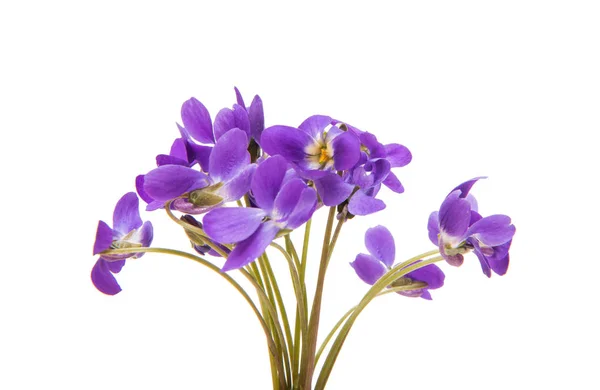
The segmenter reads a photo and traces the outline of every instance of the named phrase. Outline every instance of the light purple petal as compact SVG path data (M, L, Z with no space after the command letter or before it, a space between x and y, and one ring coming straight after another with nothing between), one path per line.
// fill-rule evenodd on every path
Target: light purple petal
M432 243L437 246L439 243L439 238L438 236L440 232L439 229L439 224L438 213L439 212L435 211L430 214L428 221L428 227L427 225L429 238Z
M191 168L175 165L167 165L156 168L144 176L144 191L152 198L156 201L166 202L179 196L191 190L197 189L205 187L209 184L208 177L203 173Z
M272 156L280 154L289 162L303 162L306 156L305 148L316 143L315 139L306 133L298 129L292 127L279 125L266 128L261 137L261 146L265 152Z
M237 104L238 104L243 107L246 107L242 96L240 92L237 87L234 87L234 89L236 96Z
M118 201L113 214L113 229L124 235L133 230L139 228L142 224L142 222L139 211L139 200L135 192L130 192L126 194Z
M454 188L451 192L453 192L459 190L460 192L460 196L461 198L465 198L469 193L472 187L478 180L488 178L484 176L480 176L467 181Z
M367 132L363 132L365 133L360 134L359 139L364 146L369 149L369 158L385 158L387 154L385 149L383 145L379 143L375 135Z
M151 201L146 207L146 211L153 211L164 207L164 202L158 201Z
M106 261L108 267L111 273L119 273L122 269L126 262L125 260L120 260L116 261Z
M387 176L389 176L391 167L388 161L384 159L372 159L365 164L365 168L372 173L370 173L373 178L373 182L372 185L377 185L382 183Z
M250 107L248 111L248 116L250 124L250 128L251 136L255 139L258 144L261 144L261 136L264 129L264 117L263 104L261 99L257 94L251 103Z
M214 139L210 114L204 105L193 97L182 104L181 115L184 127L191 137L204 144L214 144L215 140Z
M394 173L390 171L386 178L384 179L382 183L388 187L388 188L397 193L402 193L404 192L404 188L403 186L397 177Z
M361 190L359 190L351 197L348 206L348 210L351 214L356 215L368 215L384 209L386 207L385 203L381 200L367 195Z
M278 193L287 170L287 162L282 156L278 155L267 158L261 163L256 170L251 186L253 196L257 205L263 209L269 214L272 210L274 201Z
M368 229L365 234L365 245L370 254L385 264L389 268L393 265L395 258L395 246L394 239L390 231L385 227L379 224L378 226Z
M153 226L150 221L146 221L142 226L138 232L139 242L144 247L150 247L153 239ZM144 252L140 252L135 255L139 258L144 255Z
M506 256L498 260L495 260L489 259L488 258L491 269L497 274L502 276L506 274L509 264L509 254L506 254Z
M314 181L315 186L320 197L324 205L329 206L335 206L346 200L351 194L354 188L354 185L344 182L340 176L332 172L326 172L322 178L316 179Z
M359 277L365 282L372 285L382 276L386 273L387 269L381 262L372 256L361 253L356 256L355 261L350 263Z
M114 295L120 292L121 288L113 275L110 271L106 260L99 258L93 268L91 272L91 278L94 285L99 291L105 294L110 295Z
M250 124L247 111L239 105L235 104L233 110L226 108L224 108L216 115L214 123L214 133L217 141L228 131L234 128L237 128L245 132L250 139Z
M477 240L472 239L467 240L472 244L474 248L473 251L477 257L480 263L482 270L482 271L489 279L491 276L491 268L488 260L484 254L482 252L477 241Z
M336 137L332 142L334 165L336 170L347 170L354 167L360 156L360 143L357 137L353 134L349 132L344 132L344 133Z
M332 118L328 116L319 115L315 115L306 119L298 128L315 139L320 139L324 129L329 126L332 122Z
M405 166L410 163L412 159L412 155L408 148L402 145L398 144L389 144L384 146L387 154L387 159L391 164L392 167L401 167Z
M248 139L246 133L239 129L232 129L220 137L211 153L209 160L209 171L211 178L216 182L224 182L229 180L238 174L240 170L250 163L250 155L247 150L248 144Z
M93 256L105 250L110 249L111 245L113 241L113 231L104 221L99 221L96 234L96 238L94 243L93 252Z
M415 281L424 282L428 284L427 289L436 289L441 287L444 285L445 275L441 269L437 265L433 264L430 264L415 270L405 275Z
M273 212L271 212L272 218L279 222L287 220L288 216L294 210L303 190L308 186L300 179L294 179L284 184L278 194L274 202Z
M317 195L314 189L310 188L305 188L302 192L296 206L289 216L287 221L286 228L290 229L294 229L300 226L306 222L311 218L313 214L316 209L317 203Z
M266 215L263 210L254 208L245 208L233 207L231 208L218 208L211 211L204 217L203 222L204 230L209 237L220 243L226 244L235 243L245 240L257 230L263 219Z
M446 197L440 208L439 214L440 230L452 237L463 237L468 230L471 214L471 208L469 202L459 197L461 192L457 191L454 191Z
M261 255L276 236L280 229L271 221L269 221L261 224L254 234L253 234L245 240L237 244L233 251L229 255L222 269L223 272L243 267L253 261Z
M233 178L224 184L217 192L223 199L224 202L228 202L237 200L243 197L250 189L254 174L257 168L256 164L250 164L244 168Z
M420 297L427 300L432 300L431 294L430 293L427 289L423 289L422 294L421 293Z
M469 229L467 233L468 236L474 236L485 245L490 246L497 246L505 243L512 239L515 233L515 226L511 224L511 218L505 215L493 215L481 219L473 224Z

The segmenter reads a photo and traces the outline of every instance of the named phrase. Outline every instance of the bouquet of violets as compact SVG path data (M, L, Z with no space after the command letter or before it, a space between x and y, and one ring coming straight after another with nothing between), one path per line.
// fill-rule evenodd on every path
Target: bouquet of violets
M121 271L127 259L139 258L147 252L168 254L191 259L213 271L233 286L249 304L264 331L268 348L274 389L324 389L343 344L358 316L372 300L383 294L396 293L405 297L431 299L431 290L442 287L445 275L435 263L445 262L452 266L461 266L465 254L473 252L486 276L506 274L509 262L509 249L516 229L507 215L481 216L471 190L481 176L467 181L450 190L437 211L430 213L427 230L434 249L395 264L395 246L393 236L386 227L379 225L365 230L365 244L368 254L360 253L350 264L360 279L371 286L362 299L341 318L318 346L318 339L322 298L327 268L344 225L353 223L356 217L379 212L387 206L377 197L382 186L401 194L404 188L393 169L407 165L413 156L403 144L380 144L375 135L328 116L311 115L298 126L275 125L265 128L262 99L256 95L248 107L236 87L237 103L218 112L213 121L205 106L193 97L182 104L180 135L173 143L169 153L156 156L157 167L135 179L137 193L127 192L116 204L112 225L99 221L93 253L99 257L91 272L91 280L99 291L112 296L122 291L114 275ZM164 210L169 219L181 227L191 242L194 252L152 247L153 225L140 219L138 195L147 204L146 211ZM321 252L312 303L308 300L306 272L312 217L321 208L328 214ZM295 298L294 307L286 307L279 287L285 281L275 274L266 253L268 247L275 248L289 267L285 282L292 284ZM290 233L296 229L303 229L302 245L293 244ZM247 279L254 293L247 292L235 277Z

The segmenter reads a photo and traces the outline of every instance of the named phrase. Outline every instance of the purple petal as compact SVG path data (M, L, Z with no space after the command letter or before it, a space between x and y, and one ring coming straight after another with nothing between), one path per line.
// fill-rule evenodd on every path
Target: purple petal
M427 283L427 289L436 289L441 287L444 285L445 275L441 269L436 265L434 264L430 264L415 270L405 275L415 281Z
M236 104L233 109L224 108L216 115L214 123L214 133L217 141L228 131L234 128L237 128L245 132L249 139L250 135L250 124L247 111L243 108Z
M244 240L254 233L261 224L262 220L266 215L263 210L254 208L245 208L234 207L230 208L218 208L211 211L204 217L203 222L204 229L207 235L218 242L225 244L236 243Z
M340 176L332 172L326 172L326 174L321 178L313 180L318 193L324 205L329 206L335 206L346 200L351 194L354 188L354 185L344 182Z
M428 221L428 227L427 225L429 238L432 243L437 246L439 243L439 224L438 213L439 212L435 211L430 214Z
M185 213L197 215L198 214L202 214L206 213L211 210L222 206L224 202L220 202L216 204L204 206L199 206L192 203L186 198L179 198L174 200L171 204L171 209L179 211Z
M135 192L129 192L122 197L118 202L113 213L113 229L124 235L131 231L138 228L142 225L142 222L139 211L139 200Z
M250 128L251 136L255 139L257 143L261 144L261 136L264 130L264 117L263 104L261 99L257 94L251 103L250 107L248 111L248 115L250 124Z
M93 252L93 256L105 250L110 249L111 245L113 241L113 231L104 221L99 221L96 234L96 238L94 243Z
M462 265L464 261L464 257L462 254L448 255L445 252L444 243L441 239L438 246L441 255L446 261L450 265L458 267Z
M388 188L397 193L402 193L404 192L404 188L403 186L397 177L394 173L390 171L386 178L384 179L382 183L388 187Z
M247 150L248 144L248 139L246 133L239 129L232 129L220 137L211 153L209 161L209 172L212 179L216 182L224 182L229 180L239 173L239 171L250 163L250 155Z
M182 104L181 115L184 127L190 136L202 143L207 144L214 144L215 140L214 139L210 114L204 105L193 97Z
M199 163L202 171L207 172L209 171L209 160L213 147L201 145L194 144L190 142L188 145L193 155L193 159Z
M469 226L471 214L471 208L469 202L459 197L461 193L458 191L454 191L446 197L440 208L439 214L440 230L452 237L461 238L464 236Z
M351 197L348 206L348 210L351 214L356 215L368 215L384 209L386 208L385 203L381 200L367 195L361 190L359 190Z
M481 219L473 224L469 229L467 233L468 236L474 236L485 245L490 246L497 246L505 243L512 239L515 233L515 226L511 224L511 218L505 215L493 215Z
M353 134L349 132L344 132L344 133L335 138L332 142L334 165L336 170L347 170L352 168L360 158L360 143L357 137Z
M370 254L385 264L389 268L393 265L395 258L395 246L394 239L390 231L385 227L379 224L378 226L368 229L365 234L365 244Z
M372 159L365 164L366 169L368 169L371 173L372 178L373 176L373 181L372 185L378 185L382 183L391 172L390 171L391 166L389 162L385 159Z
M254 174L257 168L256 164L250 164L244 168L233 178L227 182L216 192L222 197L224 202L234 201L243 197L250 189Z
M300 179L294 179L284 184L278 194L274 202L273 210L271 214L276 221L285 221L296 206L303 190L308 186Z
M489 262L486 257L482 252L477 241L478 240L469 240L469 242L471 242L474 247L473 251L477 257L480 263L483 272L488 278L491 277L491 268Z
M150 221L146 221L142 226L138 232L138 239L140 244L144 247L150 247L153 239L153 226ZM135 255L139 258L144 255L144 252L140 252Z
M381 262L372 256L360 253L356 256L355 261L350 264L354 269L358 276L365 282L372 285L382 276L386 273L387 269Z
M237 104L238 104L243 107L246 107L242 96L240 92L237 87L234 87L234 89L236 96Z
M422 294L421 293L420 297L427 300L432 300L431 294L430 293L427 289L423 289Z
M91 272L91 278L93 283L98 290L103 293L109 295L114 295L120 292L121 288L113 275L110 271L106 260L99 258L93 268Z
M287 170L287 162L282 156L277 155L268 158L261 163L256 170L251 186L253 196L257 205L263 209L269 214L273 208L273 204L278 193Z
M408 148L402 145L398 144L389 144L384 146L387 154L387 159L391 164L392 167L401 167L405 166L410 163L412 159L412 155Z
M298 128L315 139L321 139L321 136L325 128L332 124L332 118L327 116L319 115L315 115L306 119Z
M122 269L126 262L125 260L120 260L116 261L106 261L108 267L111 273L119 273Z
M364 146L369 149L369 154L370 158L385 158L387 154L385 149L383 145L379 143L375 135L367 132L363 132L365 133L360 134L359 139Z
M175 165L167 165L156 168L144 176L144 191L152 198L156 201L166 202L179 196L191 190L197 189L205 187L209 184L208 177L203 173L191 168Z
M300 162L304 161L306 155L305 148L316 143L315 139L306 133L298 129L291 127L277 125L265 129L261 137L261 146L265 152L272 156L280 154L289 162Z
M174 165L189 166L189 162L187 161L174 156L161 154L156 156L156 160L157 166L168 165Z
M187 145L186 147L187 141L183 138L177 138L173 143L170 150L169 155L180 159L189 162L189 158L188 154Z
M509 264L509 254L507 254L507 255L499 260L496 260L488 259L491 268L496 274L501 275L501 276L506 274Z
M150 203L154 201L154 199L147 194L144 190L143 187L144 185L145 175L138 175L135 180L136 190L138 194L146 203Z
M271 221L261 223L259 227L249 238L237 244L233 251L229 255L222 269L223 272L243 267L253 261L263 253L269 244L273 241L280 229Z
M484 176L480 176L482 177L477 177L467 181L454 188L451 192L458 190L460 191L460 196L461 198L465 198L469 193L472 187L478 180L487 178Z
M306 222L311 218L313 214L316 209L317 203L317 195L314 189L310 188L305 188L302 192L296 206L289 216L287 221L286 228L290 229L294 229L300 226Z

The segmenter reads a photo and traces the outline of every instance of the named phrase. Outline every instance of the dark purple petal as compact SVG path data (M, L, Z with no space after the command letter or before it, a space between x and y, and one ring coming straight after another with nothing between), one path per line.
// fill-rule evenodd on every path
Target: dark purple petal
M189 162L187 161L174 156L161 154L156 156L156 160L157 166L168 165L174 165L189 166Z
M471 214L471 208L469 202L459 197L461 192L455 191L448 195L442 204L439 212L440 230L452 237L462 238L468 230Z
M430 293L427 289L423 289L422 294L421 293L420 297L427 300L432 300L431 294Z
M175 198L191 190L206 187L209 183L208 177L203 173L191 168L175 165L167 165L156 168L144 176L144 191L152 198L156 201L164 202Z
M211 153L209 160L209 171L211 178L216 182L224 182L229 180L238 174L238 172L250 163L250 155L247 150L248 144L248 139L246 133L239 129L232 129L220 137Z
M348 210L351 214L356 215L368 215L384 209L386 207L385 203L381 200L370 196L366 194L361 190L359 190L351 197L348 206Z
M511 224L511 218L505 215L493 215L481 219L473 224L468 230L467 235L476 237L483 244L489 246L497 246L505 243L512 239L515 233L515 226Z
M209 113L205 106L193 97L182 104L181 115L184 127L191 137L204 144L214 144L215 140L213 134L211 118Z
M354 185L344 182L340 176L332 172L326 172L322 178L316 179L314 181L315 186L320 197L324 205L329 206L335 206L346 200L351 194L354 188Z
M242 96L240 92L237 87L234 87L234 89L236 96L237 104L238 104L243 107L246 107Z
M437 246L439 243L439 238L438 236L440 232L439 229L439 224L438 213L439 212L435 211L430 214L428 221L428 227L427 225L429 238L432 243Z
M243 108L236 104L233 109L224 108L216 115L214 123L214 132L217 142L223 134L232 129L237 128L245 132L250 139L250 124L247 111Z
M501 275L501 276L506 274L509 264L509 254L506 254L506 256L498 260L492 260L490 257L488 260L491 268L496 274Z
M286 221L289 215L294 210L303 190L308 186L300 179L294 179L284 184L278 194L274 202L274 206L271 214L274 220L279 222Z
M385 158L387 154L385 149L383 145L379 143L375 135L367 132L362 133L358 136L360 141L369 151L369 158Z
M96 234L96 238L94 243L93 252L93 256L105 250L110 249L112 243L114 238L113 235L113 231L104 221L99 221Z
M501 245L495 246L491 248L493 253L491 254L486 255L490 263L499 261L503 259L508 255L512 240L508 241L508 242Z
M261 146L265 152L272 156L280 154L289 162L303 162L306 156L305 148L316 143L315 139L301 130L291 127L277 125L265 129L261 137Z
M306 119L298 128L315 139L321 139L322 134L324 129L330 125L331 125L332 119L331 117L320 115L315 115Z
M109 295L114 295L120 292L121 288L113 275L110 271L109 267L106 260L99 258L93 268L91 272L91 278L93 283L98 290L103 293Z
M332 142L334 165L336 170L347 170L353 168L360 156L360 143L357 137L353 134L345 131L344 133L336 137Z
M390 171L391 166L389 162L385 159L372 159L365 164L365 168L369 171L371 176L373 177L373 181L372 186L377 185L382 183L391 172Z
M116 261L106 261L108 267L111 273L119 273L122 269L126 262L125 260L120 260Z
M201 165L202 171L207 172L209 171L209 160L213 147L201 145L194 144L190 142L188 145L193 155L193 160L197 161Z
M404 192L404 188L403 186L397 177L394 173L390 171L386 178L384 179L382 183L388 187L388 188L397 193L402 193Z
M473 245L473 251L477 257L480 263L482 270L482 271L488 278L491 277L491 268L488 260L484 254L482 252L477 241L477 240L472 239L474 240L469 239L468 241Z
M136 190L138 194L146 203L150 203L154 201L154 199L147 194L144 190L143 187L144 185L145 175L138 175L136 178L135 184L136 186Z
M243 267L253 261L261 255L276 236L280 229L272 221L268 221L259 225L259 228L249 237L245 240L237 244L233 250L229 255L222 269L223 272Z
M139 211L139 200L135 192L130 192L126 194L118 201L113 214L113 229L124 235L133 230L139 228L142 224L142 222Z
M415 270L404 275L415 281L427 283L427 289L436 289L441 287L444 285L445 275L441 269L437 265L433 264L430 264Z
M261 144L261 136L264 129L264 117L263 104L261 99L257 94L251 103L250 107L248 111L248 115L250 124L250 128L251 136L255 139L257 143Z
M257 230L263 219L266 215L263 210L254 208L244 208L234 207L232 208L218 208L213 210L206 214L203 220L204 230L209 237L220 243L226 244L235 243L245 240Z
M287 220L286 228L290 229L294 229L300 226L309 220L312 216L317 206L317 195L314 189L310 188L305 188L302 192L296 206L289 216Z
M173 143L170 150L169 155L180 159L189 162L189 157L187 147L187 141L183 138L177 138Z
M278 155L267 158L257 168L251 184L252 192L256 204L268 213L270 213L273 207L273 204L281 186L287 170L287 162L282 156Z
M387 270L385 266L378 260L375 257L361 253L356 256L355 261L350 263L359 277L365 282L371 285L373 285L379 278L385 274Z
M451 192L458 190L460 191L460 196L461 198L465 198L469 193L472 187L478 180L487 178L484 176L480 176L482 177L477 177L467 181L454 188Z
M218 190L217 194L222 197L224 202L234 201L243 197L250 189L254 174L257 168L256 164L250 164L244 168L233 178L227 182Z
M394 239L390 231L385 227L379 224L378 226L368 229L365 234L365 244L370 254L385 264L389 269L393 265L395 258L395 246Z
M410 163L412 159L412 155L408 148L402 145L398 144L389 144L384 146L387 154L387 159L391 164L392 167L401 167L405 166Z

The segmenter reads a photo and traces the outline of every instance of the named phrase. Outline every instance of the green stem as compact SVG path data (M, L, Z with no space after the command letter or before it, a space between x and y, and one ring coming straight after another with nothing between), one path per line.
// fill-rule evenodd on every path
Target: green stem
M368 304L372 300L386 287L399 278L415 270L436 262L443 260L443 257L439 256L426 260L421 261L415 264L416 261L439 252L437 250L428 252L412 258L394 267L380 278L369 290L347 320L337 336L326 358L316 383L315 390L320 390L324 389L332 369L348 334L356 319Z
M336 207L331 207L329 213L324 236L323 241L321 257L317 282L308 328L308 345L303 350L302 363L302 371L299 379L304 382L304 389L311 389L314 370L315 355L319 324L323 289L327 265L330 254L329 246L330 242L332 229L336 211Z

